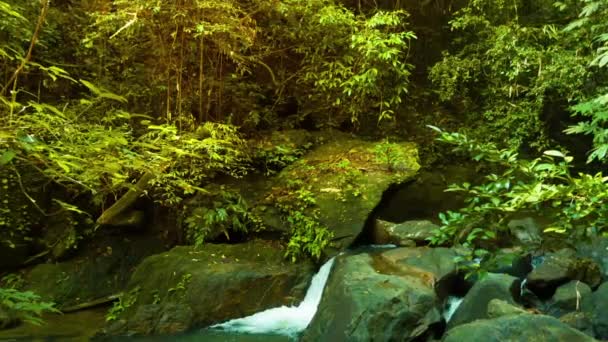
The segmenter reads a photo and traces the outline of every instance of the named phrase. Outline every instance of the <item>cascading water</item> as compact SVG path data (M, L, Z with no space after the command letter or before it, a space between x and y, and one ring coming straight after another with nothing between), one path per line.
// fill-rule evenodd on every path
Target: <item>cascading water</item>
M449 322L451 318L458 308L462 302L464 298L463 297L449 296L447 300L446 307L443 313L443 316L446 322Z
M332 266L334 262L333 257L322 266L317 274L313 276L310 287L308 289L304 299L298 306L283 306L266 310L247 317L232 320L219 324L211 326L210 329L220 329L226 331L241 333L258 334L266 334L270 333L291 336L295 336L304 330L311 321L316 312L317 308L319 304Z

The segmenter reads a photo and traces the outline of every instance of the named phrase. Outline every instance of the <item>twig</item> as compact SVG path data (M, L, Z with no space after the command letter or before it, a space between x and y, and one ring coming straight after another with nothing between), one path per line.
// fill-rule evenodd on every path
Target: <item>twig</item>
M26 55L19 66L15 71L7 83L3 87L0 91L0 95L4 95L6 91L12 83L16 83L17 78L31 59L33 50L35 45L37 41L49 8L50 6L50 0L45 0L42 6L40 14L38 18L37 24L33 35Z

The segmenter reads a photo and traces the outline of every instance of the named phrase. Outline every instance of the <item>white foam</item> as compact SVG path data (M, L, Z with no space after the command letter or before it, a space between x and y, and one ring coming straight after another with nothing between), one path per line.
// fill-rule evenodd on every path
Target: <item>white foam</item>
M269 333L293 336L301 332L308 326L315 314L323 293L324 288L335 258L330 258L313 277L304 299L298 306L283 306L266 310L247 317L232 320L211 326L212 329L220 329L235 332L256 334L257 333Z
M446 322L449 322L451 318L455 312L462 302L463 301L463 297L450 296L447 300L446 307L446 308L443 314L444 318Z

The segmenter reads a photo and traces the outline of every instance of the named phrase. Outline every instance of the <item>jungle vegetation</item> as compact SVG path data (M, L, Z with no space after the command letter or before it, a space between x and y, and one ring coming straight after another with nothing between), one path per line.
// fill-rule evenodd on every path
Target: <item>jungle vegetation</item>
M28 240L44 245L45 224L57 216L67 217L68 241L75 250L84 240L94 239L103 215L128 194L145 195L157 205L188 214L181 227L184 243L203 244L206 238L205 225L220 225L225 233L254 229L258 223L239 196L209 187L218 176L239 177L252 172L275 172L302 154L301 150L258 151L250 138L272 131L293 128L312 130L331 128L377 138L396 136L423 143L425 164L448 162L460 152L492 167L482 184L457 184L448 190L464 192L469 198L467 207L440 215L444 225L432 242L439 244L465 243L481 254L491 253L490 242L499 237L505 221L516 212L542 212L553 221L547 232L566 238L606 233L608 179L600 173L608 157L608 39L608 0L432 0L409 4L399 1L277 0L39 0L0 0L0 243L10 247ZM311 199L303 195L293 209L283 212L295 226L293 236L303 241L291 255L317 257L330 238L324 228L297 214ZM207 209L190 212L184 201L197 193L213 202ZM35 297L1 289L0 296L37 304ZM23 311L33 320L31 312L50 309L47 302Z

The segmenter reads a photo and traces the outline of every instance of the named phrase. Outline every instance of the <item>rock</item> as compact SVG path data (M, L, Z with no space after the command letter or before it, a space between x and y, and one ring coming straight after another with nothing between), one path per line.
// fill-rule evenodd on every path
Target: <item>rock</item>
M491 300L498 299L510 304L516 304L519 297L520 289L520 283L519 279L508 275L488 273L486 276L477 281L464 298L461 304L455 312L448 323L448 328L451 328L480 319L488 318L488 305Z
M439 226L427 220L420 220L406 221L398 224L376 219L371 234L371 243L380 245L387 244L394 244L398 246L414 247L415 245L428 244L427 239L433 236L433 231L439 229Z
M481 268L492 273L505 273L520 278L524 278L533 270L532 263L532 256L529 254L524 254L522 250L518 248L504 248L496 251L489 259L485 259L481 261Z
M378 153L377 148L381 142L371 142L353 138L349 135L329 131L326 138L327 142L312 150L295 163L284 169L277 178L276 190L288 188L290 183L299 182L306 187L315 201L315 209L319 222L330 229L334 236L333 250L328 252L329 257L350 246L363 231L368 217L380 202L384 193L391 185L403 183L413 178L419 169L417 147L412 143L404 143L394 144L395 165L387 165Z
M527 287L540 297L547 297L551 296L557 287L571 280L579 280L586 283L591 287L595 287L600 284L602 276L602 271L598 265L590 259L576 257L575 251L568 249L563 249L557 252L549 254L545 257L544 261L529 274L527 278Z
M133 274L128 286L129 292L133 294L133 304L118 318L126 321L126 324L108 326L105 333L111 335L139 335L177 333L196 327L206 326L236 318L244 317L269 308L298 303L303 297L314 272L314 266L309 263L292 264L284 260L284 250L278 244L260 240L255 240L241 244L206 244L200 247L178 246L167 252L147 257L137 268Z
M585 283L578 281L571 281L559 287L558 287L549 304L549 312L554 316L559 317L569 312L580 310L581 299L586 296L592 293L591 288Z
M396 275L383 269L376 269L374 257L365 253L355 255L338 256L324 292L320 305L314 318L304 333L303 341L411 341L425 333L430 325L440 321L439 304L431 284L413 274L407 275Z
M489 342L520 341L551 342L590 342L596 340L550 316L524 314L503 316L493 319L487 319L479 320L466 324L460 325L448 331L442 342L480 341Z
M541 229L539 225L536 220L530 217L519 219L514 219L509 221L507 225L511 233L516 240L517 244L523 246L538 246L542 241L541 233Z
M435 289L440 300L445 299L453 288L454 277L456 277L457 266L455 260L458 255L456 251L446 248L437 248L420 247L416 248L397 248L386 251L374 258L374 264L377 270L382 273L398 275L411 275L423 279Z
M51 301L57 303L59 309L66 308L98 299L121 292L128 282L134 268L144 257L164 249L161 242L154 237L134 236L131 240L125 237L107 236L99 236L95 242L87 248L85 254L64 262L40 264L27 271L24 276L25 286L24 290L29 290L41 296L44 301Z
M444 190L451 184L466 182L473 183L479 179L479 173L476 169L477 164L472 163L468 165L449 165L439 168L429 168L422 170L416 175L415 180L392 188L385 195L382 201L382 205L378 207L377 218L392 222L401 222L415 218L419 219L428 218L436 218L439 213L449 210L455 210L466 206L465 196L457 192L445 192Z
M603 283L596 291L582 300L582 311L588 313L592 323L595 337L603 340L608 339L608 283Z
M573 328L578 330L590 336L594 336L593 327L590 315L584 312L569 312L558 319L562 322Z
M192 326L193 314L191 308L187 305L171 303L164 304L148 304L139 306L135 312L134 316L130 319L126 321L120 326L113 329L116 334L123 329L134 335L141 335L162 334L167 335L180 333L185 331Z
M578 242L576 246L577 255L580 257L590 259L599 265L602 271L603 278L604 280L608 279L608 238L602 237L595 237L595 238L585 241Z
M528 312L521 308L517 306L511 304L503 300L497 299L493 299L488 303L487 312L487 316L490 318L494 318L511 315L527 314Z

